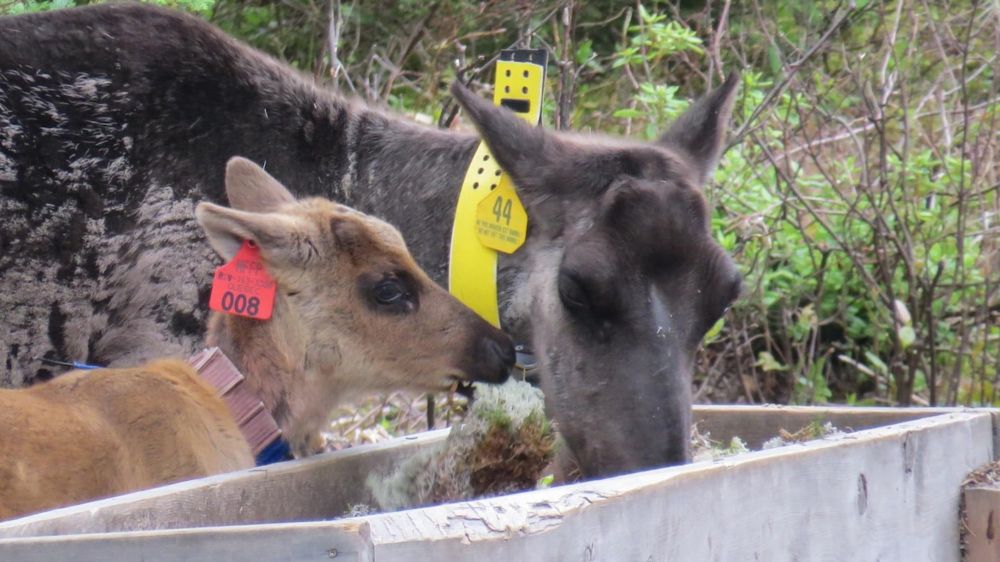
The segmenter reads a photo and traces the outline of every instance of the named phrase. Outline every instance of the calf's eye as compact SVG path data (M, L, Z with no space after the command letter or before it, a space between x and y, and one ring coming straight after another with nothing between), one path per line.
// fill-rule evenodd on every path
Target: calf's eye
M376 284L373 288L373 296L378 303L385 305L393 304L401 300L405 295L405 291L397 281L392 279L385 279Z

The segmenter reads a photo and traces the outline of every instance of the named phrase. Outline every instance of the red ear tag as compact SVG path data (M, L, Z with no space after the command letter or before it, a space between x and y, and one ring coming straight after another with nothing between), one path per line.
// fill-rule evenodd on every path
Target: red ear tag
M260 256L260 250L252 241L244 241L240 249L231 261L219 267L215 271L209 304L211 310L263 320L270 319L272 312L276 287L274 280L270 277Z

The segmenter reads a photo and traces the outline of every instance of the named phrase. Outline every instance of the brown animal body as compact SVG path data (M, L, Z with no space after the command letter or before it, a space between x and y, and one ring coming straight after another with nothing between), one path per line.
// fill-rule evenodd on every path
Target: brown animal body
M336 404L367 393L394 390L439 391L459 381L503 382L514 362L511 340L436 285L414 262L397 230L383 221L320 198L296 201L284 187L255 164L237 157L227 164L226 191L233 209L202 202L196 215L216 252L229 261L245 240L259 246L262 260L277 286L273 313L268 321L218 314L211 319L207 343L219 346L244 374L246 383L270 410L297 457L314 453L319 433ZM180 480L251 467L254 458L224 403L190 366L178 360L159 360L138 368L78 371L26 389L0 391L0 519Z
M49 382L20 390L0 390L0 452L0 520L28 513L149 487L153 485L251 467L254 461L249 448L224 403L215 392L188 364L178 360L160 360L132 369L105 369L94 371L76 371Z

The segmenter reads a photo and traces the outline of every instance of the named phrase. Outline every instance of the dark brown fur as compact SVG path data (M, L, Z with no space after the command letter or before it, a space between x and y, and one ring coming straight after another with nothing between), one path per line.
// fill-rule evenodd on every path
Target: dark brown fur
M0 377L9 385L51 374L34 357L43 355L128 366L149 357L184 352L201 340L210 268L201 236L189 218L195 200L223 200L222 165L234 154L243 154L283 180L297 196L322 195L386 219L403 232L417 261L440 283L446 276L450 228L457 192L477 139L473 135L436 130L337 97L195 18L148 6L108 5L0 19L0 207L6 219L0 226L0 284L31 287L32 291L0 293L0 309L9 321L0 328ZM735 297L740 283L735 269L708 232L708 212L699 191L719 157L737 81L732 79L697 103L656 143L548 132L532 128L459 86L453 92L520 190L530 215L529 238L522 249L499 264L503 327L538 353L549 408L588 476L687 461L691 358L702 335Z

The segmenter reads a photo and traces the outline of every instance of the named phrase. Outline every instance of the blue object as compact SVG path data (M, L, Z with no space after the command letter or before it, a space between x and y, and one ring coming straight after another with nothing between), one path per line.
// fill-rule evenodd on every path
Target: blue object
M279 438L270 444L257 455L255 460L257 466L262 466L284 461L292 458L289 445L285 440Z
M78 362L71 362L72 368L77 369L88 370L99 369L103 368L102 366L86 364Z
M86 364L75 361L64 361L43 357L38 359L45 363L53 364L71 368L73 369L90 370L103 368L102 366Z

